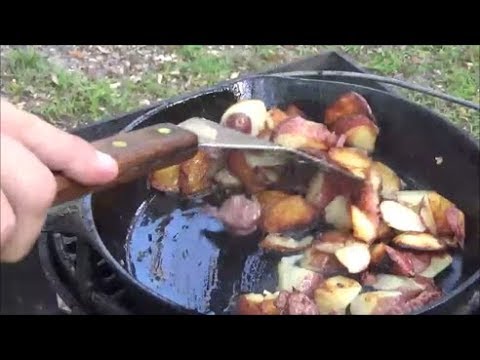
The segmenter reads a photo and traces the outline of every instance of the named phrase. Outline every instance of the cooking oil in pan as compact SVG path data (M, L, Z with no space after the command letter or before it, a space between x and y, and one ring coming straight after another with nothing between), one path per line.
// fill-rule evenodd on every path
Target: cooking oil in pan
M258 246L261 234L254 234L248 237L235 238L226 232L222 224L204 209L207 204L218 205L222 202L218 194L196 199L184 199L157 193L141 205L131 224L126 248L128 269L134 277L156 294L182 307L206 314L215 314L230 313L234 306L237 295L250 292L261 293L265 290L272 292L276 291L278 257L266 255ZM461 253L454 253L452 265L435 279L437 284L447 294L455 288L461 278L463 262ZM409 177L405 176L406 189L429 189L424 186L419 186Z
M272 276L276 269L275 264L258 249L259 234L255 234L251 237L234 239L226 232L222 224L205 210L206 200L202 199L181 200L157 193L140 207L131 225L126 247L128 267L129 272L153 292L185 308L203 313L223 313L229 311L229 305L238 293L252 291L262 292L265 288L275 286L275 280Z

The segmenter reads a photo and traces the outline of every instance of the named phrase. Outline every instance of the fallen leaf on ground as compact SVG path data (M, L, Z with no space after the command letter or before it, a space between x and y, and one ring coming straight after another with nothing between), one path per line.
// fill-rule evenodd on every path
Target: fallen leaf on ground
M52 73L51 75L51 79L54 84L57 85L59 84L58 78L56 74Z

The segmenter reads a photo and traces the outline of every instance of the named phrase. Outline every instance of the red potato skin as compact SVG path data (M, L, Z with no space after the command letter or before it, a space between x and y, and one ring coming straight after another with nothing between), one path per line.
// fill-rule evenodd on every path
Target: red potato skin
M320 286L324 279L321 275L321 274L316 273L311 276L312 277L309 276L305 278L297 289L295 289L295 290L304 294L310 297L312 297L314 292L316 288Z
M367 172L366 179L362 184L360 190L357 194L354 194L352 203L355 205L351 209L353 232L354 236L370 244L378 239L380 227L380 211L379 207L380 201L379 191L380 183L380 179L375 171L370 168ZM366 219L359 221L360 219L358 211L361 212ZM365 231L367 225L369 230Z
M300 292L294 291L293 292L281 291L279 295L275 302L275 306L280 309L280 313L283 315L318 315L318 309L314 301L306 295Z
M294 104L290 104L285 111L288 117L292 117L299 116L303 118L306 118L306 114Z
M375 274L367 270L367 271L362 272L360 276L360 282L362 286L371 286L376 283L377 279Z
M344 147L345 144L347 140L347 138L345 134L341 134L338 139L336 145L335 143L335 147L339 148Z
M261 241L258 245L260 249L264 249L266 251L274 251L278 253L288 254L289 253L296 253L309 247L311 245L309 244L301 246L299 245L294 248L285 246L280 243L275 243L274 241L268 240L271 239L267 236L266 238Z
M379 300L375 309L372 315L401 315L408 314L440 298L443 294L441 290L435 287L433 288L427 288L426 290L419 292L405 293L399 297L389 298L384 298Z
M320 215L324 215L324 209L335 197L340 195L344 196L349 200L360 191L360 184L354 180L332 172L333 173L325 173L321 190L314 197L307 200L319 211Z
M454 238L458 243L461 249L464 249L465 233L465 225L464 214L454 206L451 206L446 212L446 218L451 230L454 235Z
M379 188L379 182L375 182L374 176L378 176L371 168L367 175L367 177L359 193L358 199L356 202L357 207L361 210L367 214L370 220L375 226L378 230L380 223L380 211L379 207L380 203Z
M431 260L434 255L433 253L420 254L407 251L403 253L408 257L410 257L412 264L414 273L416 274L420 274L422 272L427 269L431 262Z
M247 134L251 134L252 129L251 120L247 115L240 113L235 113L228 116L228 117L223 124L225 126L229 128L234 129L243 133Z
M409 276L415 276L415 270L413 264L412 258L406 254L402 252L392 248L390 246L386 246L386 251L388 255L394 264L392 268L392 272L398 275Z
M410 251L396 249L382 243L374 245L371 249L371 254L372 258L371 263L374 268L378 269L378 272L385 272L384 266L388 268L387 272L395 275L412 277L424 271L430 264L432 257L439 253L434 252L430 253L421 253Z
M307 250L310 262L309 264L313 271L317 272L322 278L325 278L339 274L344 273L346 269L338 260L334 254L329 254L318 251L316 248L312 247Z
M415 274L412 261L410 257L406 256L401 252L383 243L379 243L370 248L371 256L371 268L375 270L375 272L381 272L392 273L396 275L407 276L414 276Z
M326 151L337 143L338 137L329 131L325 125L307 120L299 116L284 121L277 126L274 130L273 137L274 142L277 142L283 145L283 140L286 136L295 137L303 141L302 142L299 148L303 148Z
M226 199L218 210L212 207L209 209L210 213L223 223L226 229L232 234L240 236L246 236L256 231L261 215L261 205L254 198L253 200L249 199L243 195L234 195Z
M327 109L325 113L324 123L329 126L334 123L339 119L343 117L357 115L364 115L375 121L372 111L368 103L364 97L359 94L355 92L349 92L342 95L333 102Z
M315 247L316 244L329 243L337 243L344 244L348 241L352 240L352 236L351 235L344 232L334 230L332 231L328 231L324 233L319 235L312 243L312 247Z

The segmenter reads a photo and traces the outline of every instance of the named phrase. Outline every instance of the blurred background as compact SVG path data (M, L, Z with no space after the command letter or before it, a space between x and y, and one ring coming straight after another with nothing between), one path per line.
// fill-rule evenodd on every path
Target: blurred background
M1 94L17 105L37 114L60 128L69 129L148 105L166 98L248 73L271 68L281 64L326 51L334 50L346 55L371 72L409 81L478 103L480 98L480 46L291 46L262 45L254 46L207 46L195 45L173 46L111 46L107 45L75 46L1 46ZM480 139L480 118L478 113L433 98L410 92L399 90L412 100L419 102L436 110Z

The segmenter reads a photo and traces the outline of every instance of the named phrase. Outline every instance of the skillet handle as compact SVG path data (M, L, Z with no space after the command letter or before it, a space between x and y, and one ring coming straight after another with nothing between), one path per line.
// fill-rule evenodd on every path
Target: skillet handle
M409 83L398 79L372 74L346 71L324 70L318 71L315 70L311 71L297 71L278 73L272 73L265 75L270 77L291 78L302 78L315 81L316 80L321 80L317 77L341 77L345 78L369 80L388 84L404 88L442 99L449 102L458 104L477 111L480 111L480 105L476 103L462 99L418 85ZM311 78L313 75L315 78Z
M196 154L198 147L198 138L194 133L172 124L164 123L129 132L121 133L91 143L96 149L110 155L118 162L119 174L115 180L103 186L85 186L70 179L59 173L55 174L57 185L57 191L53 206L73 200L90 193L108 188L143 177L153 170L162 168L177 164L189 159Z

